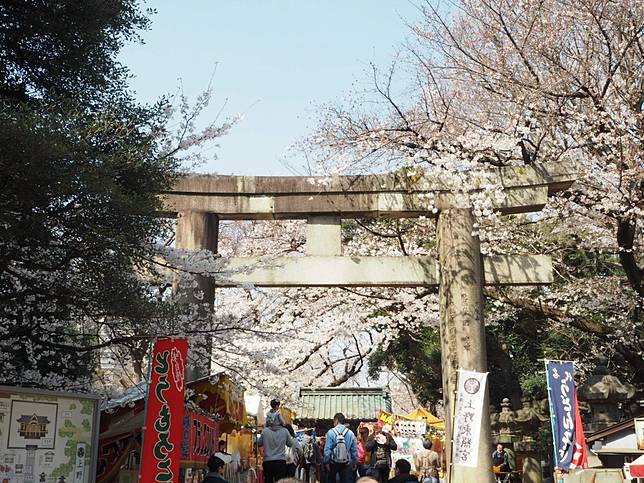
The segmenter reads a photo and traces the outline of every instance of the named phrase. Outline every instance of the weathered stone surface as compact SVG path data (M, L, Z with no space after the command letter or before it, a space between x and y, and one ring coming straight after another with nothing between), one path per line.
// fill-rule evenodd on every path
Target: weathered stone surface
M522 480L523 483L543 483L542 470L540 461L537 455L526 455L523 457Z
M618 377L611 374L606 366L608 362L607 358L603 356L597 356L596 361L597 365L590 376L578 389L578 395L580 402L590 405L590 420L585 422L584 426L587 431L598 431L619 422L622 416L620 409L620 404L630 400L636 393L634 385L622 382Z
M436 261L430 257L349 257L327 256L304 256L302 257L254 258L250 257L232 258L225 260L221 270L225 271L215 282L217 286L234 286L242 284L250 284L262 287L298 287L369 286L389 286L406 287L438 284L438 269Z
M196 212L183 212L178 215L176 230L176 247L182 249L196 250L207 249L217 253L218 237L218 219L216 215ZM215 287L213 280L197 275L196 280L198 286L196 290L203 293L202 300L193 292L183 294L187 303L196 305L199 309L198 317L204 321L209 315L214 303ZM210 360L192 357L192 350L187 364L188 380L194 380L210 374ZM209 353L210 343L205 343L207 353Z
M222 259L222 274L214 280L218 287L226 287L247 284L263 287L323 287L327 286L404 287L435 286L439 284L439 271L437 261L430 257L417 256L399 257L347 257L322 255L318 256L288 257L243 257ZM551 263L550 257L543 255L484 257L484 282L489 285L525 285L546 284L552 282ZM331 247L316 246L315 250L319 252L338 250L335 241L331 240Z
M413 174L408 171L402 170L392 173L365 175L326 176L238 176L216 175L193 175L180 179L172 192L191 194L203 193L220 194L299 194L341 193L345 192L358 193L444 191L451 191L454 187L448 185L441 176L418 172ZM545 165L536 164L531 166L497 168L491 171L490 180L507 188L520 187L548 186L550 194L568 188L577 175L574 164L565 162Z
M486 348L484 329L482 284L483 278L480 248L478 237L474 236L474 217L469 209L450 209L441 213L438 224L439 260L441 268L439 293L440 303L440 326L442 359L443 391L445 414L452 415L454 410L457 374L459 368L487 373ZM494 480L490 465L491 445L490 414L484 410L481 425L477 467L451 466L452 442L452 417L446 417L446 453L448 465L448 481L453 483L490 482ZM484 407L489 407L489 394L486 387Z
M306 218L312 215L334 215L346 218L404 217L435 216L442 210L458 206L458 197L453 193L461 187L448 186L442 177L429 174L409 176L402 172L378 175L319 177L266 177L195 175L180 179L174 189L162 194L163 213L170 216L183 211L215 213L222 219L289 219ZM568 187L574 179L573 165L562 163L551 166L511 167L494 170L485 182L497 183L504 187L505 199L497 203L495 208L506 214L537 211L543 207L549 195Z
M316 256L339 256L342 254L341 239L341 219L334 217L328 217L322 216L320 217L309 217L306 232L306 245L305 250L307 255Z
M188 211L212 213L217 214L221 219L244 220L301 219L317 215L337 216L343 218L403 218L424 216L429 217L437 217L439 211L458 205L457 198L453 193L437 193L429 199L425 193L400 193L396 192L356 193L347 192L337 193L274 194L264 195L192 193L175 192L162 195L163 211L169 217L175 213ZM539 211L547 202L548 190L547 186L510 188L505 190L506 198L494 204L494 208L505 214Z

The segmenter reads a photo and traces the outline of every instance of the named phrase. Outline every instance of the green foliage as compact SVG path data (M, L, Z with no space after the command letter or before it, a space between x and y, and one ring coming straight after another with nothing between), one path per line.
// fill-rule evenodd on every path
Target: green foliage
M135 0L85 0L81 2L70 0L9 0L0 4L0 86L0 94L5 98L20 100L61 98L81 100L85 103L104 99L106 92L114 91L117 95L124 87L125 71L116 60L116 55L125 42L137 39L137 30L146 28L150 21L140 10Z
M77 442L73 440L67 440L64 450L64 454L69 458L67 463L61 465L52 470L51 475L54 479L58 479L60 476L64 476L67 478L70 474L74 467L76 462L76 448Z
M440 340L437 328L425 327L418 333L403 331L385 350L381 347L375 350L369 360L369 373L371 378L377 378L382 367L399 372L410 382L420 402L427 405L442 399L442 380L440 356Z
M490 402L499 408L502 398L509 397L515 407L520 407L521 395L527 395L543 398L547 397L543 358L573 358L581 361L589 355L594 339L578 330L567 327L549 326L546 319L538 317L527 311L520 311L515 314L486 327L486 337L489 378ZM375 378L382 368L396 371L409 381L422 404L434 404L442 399L441 356L439 333L438 328L424 327L417 333L403 332L385 349L379 347L370 359L370 376Z
M535 398L539 399L547 397L547 385L545 375L540 371L532 374L528 374L523 377L520 384L523 395L535 397Z
M76 433L76 429L73 425L70 420L65 420L64 425L59 428L58 432L60 437L66 438L70 438L74 436Z
M160 153L159 138L164 132L165 105L139 106L125 88L126 71L116 62L116 54L125 41L136 37L135 30L146 26L148 21L134 0L90 0L86 2L65 1L49 2L4 2L0 8L0 42L3 61L0 70L0 173L0 291L0 352L4 358L0 383L43 385L34 374L55 374L74 380L93 373L97 358L83 349L96 343L96 330L85 329L118 320L120 324L139 323L159 317L158 307L136 271L152 254L151 246L167 232L166 222L154 215L159 207L158 193L172 185L177 173L176 161Z
M81 414L90 415L94 414L95 404L93 401L88 400L84 400L82 401L81 402L82 406L81 410Z
M619 263L618 257L612 254L593 252L578 248L566 250L563 255L562 260L563 265L567 268L568 273L578 278L601 276L605 277L610 276L623 276L623 270Z

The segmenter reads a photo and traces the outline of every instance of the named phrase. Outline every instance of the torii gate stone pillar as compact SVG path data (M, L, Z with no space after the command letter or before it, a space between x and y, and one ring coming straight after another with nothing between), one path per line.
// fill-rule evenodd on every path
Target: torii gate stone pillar
M483 283L482 260L478 238L475 234L474 217L469 209L451 208L441 212L438 219L437 231L440 271L439 298L443 392L446 432L445 450L447 455L452 455L453 418L458 368L483 372L487 372L486 346L482 287ZM481 437L478 456L478 466L474 468L459 466L448 467L448 481L455 483L485 481L484 475L489 475L491 464L491 433L489 409L489 394L486 390L483 406L484 410L481 422Z
M263 287L439 287L443 390L446 418L446 449L449 483L492 482L489 414L487 391L480 435L478 467L450 466L455 388L457 384L457 368L487 372L482 286L519 286L553 283L551 257L537 254L482 256L471 210L461 206L453 190L439 177L427 174L413 181L403 173L390 173L381 175L320 177L254 177L194 175L181 179L173 189L162 195L163 215L177 217L177 248L217 250L217 229L219 220L263 220L304 219L308 221L306 255L296 257L274 257L268 260L258 257L236 257L224 259L224 266L229 272L225 277L210 279L199 277L198 283L205 295L205 307L212 306L215 287L231 287L247 284ZM438 261L428 256L342 256L341 219L415 218L437 216ZM493 179L503 189L504 197L496 200L493 208L504 214L536 212L544 206L549 195L569 187L574 179L574 166L560 163L552 166L539 165L499 168L489 173L488 181ZM192 375L203 375L210 367L192 368Z
M210 250L215 254L218 249L218 241L219 221L217 215L210 213L191 211L177 213L176 236L175 244L177 248L191 250ZM215 287L214 280L202 276L196 277L197 291L203 293L203 299L199 300L195 295L195 290L186 295L188 303L199 307L198 317L202 320L208 320L207 314L211 311L214 304ZM209 375L211 366L209 358L196 358L196 363L187 365L187 373L188 381L195 380L202 376ZM207 339L203 348L205 353L210 353L212 345Z

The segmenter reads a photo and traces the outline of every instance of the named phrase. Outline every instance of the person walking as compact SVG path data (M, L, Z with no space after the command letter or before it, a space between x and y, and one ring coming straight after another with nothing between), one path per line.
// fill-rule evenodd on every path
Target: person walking
M282 426L276 421L272 421L272 424L264 429L257 442L258 446L263 448L263 461L264 483L275 483L279 480L287 477L287 468L286 463L287 457L285 448L294 446L294 439L286 428Z
M308 430L305 433L303 437L302 450L302 462L301 479L307 483L311 483L311 477L313 477L313 483L315 482L317 473L316 468L321 462L321 451L319 446L313 438L312 431Z
M339 475L340 483L353 483L358 460L358 454L357 441L355 435L346 425L346 419L342 413L337 413L334 417L334 427L327 432L326 437L326 443L324 449L324 461L328 477L328 483L336 483L336 475Z
M295 478L297 470L301 460L302 454L302 449L300 444L296 437L293 427L289 423L285 427L289 433L292 439L293 443L290 447L285 447L286 455L286 476L291 478Z
M439 483L438 474L438 470L440 466L440 457L437 452L432 450L433 444L431 440L427 439L423 441L423 449L415 453L413 457L417 475L418 475L421 483Z
M362 426L358 431L358 468L357 468L359 477L364 477L368 474L370 466L370 454L365 447L369 437L369 428Z
M370 436L365 446L366 450L371 453L371 460L372 476L381 483L386 483L388 480L392 461L391 452L397 448L397 444L391 435L389 427L385 425L380 432L374 435Z

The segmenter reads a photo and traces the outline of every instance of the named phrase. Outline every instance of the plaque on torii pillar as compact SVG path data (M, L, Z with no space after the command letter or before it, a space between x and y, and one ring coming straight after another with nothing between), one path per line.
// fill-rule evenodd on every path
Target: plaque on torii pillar
M482 289L484 285L536 285L552 283L552 263L549 256L535 254L482 257L471 210L460 205L458 193L440 178L429 175L409 176L404 171L379 175L317 177L297 176L240 176L194 175L181 178L172 190L162 194L164 215L178 217L176 248L217 250L218 220L272 220L307 219L307 243L304 257L238 257L222 259L223 272L220 278L198 280L206 302L212 303L215 287L231 287L250 284L261 287L419 287L438 286L439 293L443 386L445 414L452 415L458 368L487 372ZM437 217L438 260L426 256L372 257L342 256L341 237L341 219L414 218ZM568 188L575 179L574 166L566 162L550 166L542 165L498 168L489 172L485 182L502 187L504 195L493 208L504 214L536 212L546 204L549 195ZM448 467L451 482L492 481L489 413L483 415L478 468ZM451 457L451 417L446 417L446 451L448 462Z

